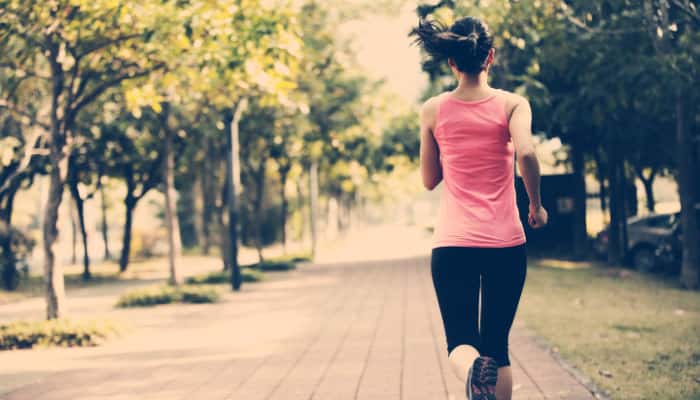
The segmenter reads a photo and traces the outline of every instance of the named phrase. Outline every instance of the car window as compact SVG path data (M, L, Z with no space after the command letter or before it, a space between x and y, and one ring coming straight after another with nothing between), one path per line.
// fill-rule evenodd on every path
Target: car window
M673 224L674 218L672 214L667 215L656 216L648 218L645 222L645 225L650 227L665 228L669 228Z

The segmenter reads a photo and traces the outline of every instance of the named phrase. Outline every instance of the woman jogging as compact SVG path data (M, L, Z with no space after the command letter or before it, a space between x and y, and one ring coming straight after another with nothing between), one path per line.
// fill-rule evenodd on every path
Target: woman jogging
M486 25L477 18L467 17L457 21L449 28L424 20L411 33L426 52L436 61L447 61L458 80L457 88L429 99L422 106L420 115L421 137L420 156L423 185L430 191L444 180L431 257L431 272L446 335L448 356L456 374L464 381L468 399L489 400L511 400L512 378L508 353L508 337L526 277L526 255L524 230L519 218L514 183L514 152L530 200L528 221L532 227L539 228L547 224L547 213L541 204L539 189L540 174L531 134L531 110L527 100L518 95L490 87L487 82L487 76L494 59L493 38ZM481 289L481 307L479 311L479 293Z

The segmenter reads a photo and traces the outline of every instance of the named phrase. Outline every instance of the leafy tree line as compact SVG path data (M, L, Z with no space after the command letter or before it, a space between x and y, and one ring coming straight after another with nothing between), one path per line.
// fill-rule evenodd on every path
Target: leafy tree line
M40 175L48 176L49 188L41 224L48 319L63 316L63 270L55 258L58 212L65 191L69 193L76 211L82 245L83 279L91 278L84 204L104 192L105 182L118 180L125 187L122 246L118 261L121 272L128 269L135 209L147 193L156 190L162 193L171 285L182 282L179 260L181 243L200 246L205 253L218 246L224 268L231 271L232 288L239 289L241 281L237 258L239 240L256 245L262 259L262 246L274 237L286 242L290 186L296 183L297 212L308 202L309 229L315 240L319 197L335 198L348 211L353 205L360 183L374 172L386 170L382 154L396 149L383 144L382 131L375 122L385 106L361 95L368 90L379 91L382 85L364 78L346 44L338 40L333 29L341 16L320 2L268 2L259 0L128 2L68 0L38 1L1 0L0 5L0 119L2 151L0 155L0 235L3 265L12 276L19 234L12 227L13 200ZM263 224L273 189L281 209L276 224ZM108 233L103 215L102 234L106 246ZM5 285L12 288L17 280L6 279Z
M529 98L533 106L535 130L561 138L569 150L568 160L575 178L575 253L580 257L587 255L585 174L592 171L600 182L602 206L610 212L609 262L619 263L626 251L626 217L634 213L626 188L636 179L640 179L646 192L648 211L654 211L655 205L652 183L658 175L671 175L678 183L682 209L683 246L682 285L691 288L700 287L700 238L693 208L700 200L700 147L698 114L697 67L700 56L698 49L700 15L697 2L686 0L665 0L581 1L577 0L497 1L445 1L427 3L417 8L418 17L438 18L447 23L460 16L473 15L483 18L495 34L496 60L491 77L493 85L518 92ZM454 84L446 67L427 64L423 67L432 81L426 95L430 96Z

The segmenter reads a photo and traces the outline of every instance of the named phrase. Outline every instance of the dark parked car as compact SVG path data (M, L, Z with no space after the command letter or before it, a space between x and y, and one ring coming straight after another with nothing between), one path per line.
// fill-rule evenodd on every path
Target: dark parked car
M660 243L655 252L656 262L657 269L668 274L675 275L680 273L682 258L682 225L679 217L677 217L673 223L671 234L663 239ZM696 216L700 224L700 204L696 206Z
M652 270L656 265L656 250L666 238L672 235L676 220L678 219L679 213L670 213L666 214L654 214L638 217L632 217L627 220L628 251L624 259L635 268L639 270L648 271ZM608 227L598 234L594 243L595 250L599 256L603 257L607 252L607 248L609 236Z
M680 228L681 224L677 222L673 231L672 234L662 240L655 252L656 264L657 269L671 275L676 275L680 272L682 252Z

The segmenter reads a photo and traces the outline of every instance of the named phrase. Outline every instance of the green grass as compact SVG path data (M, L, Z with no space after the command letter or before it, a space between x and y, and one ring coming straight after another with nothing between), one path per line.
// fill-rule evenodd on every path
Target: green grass
M41 275L31 275L27 278L22 278L17 288L13 291L8 291L0 288L0 305L30 297L40 297L44 295L45 286L44 285L44 277ZM91 286L95 286L118 281L121 279L117 272L111 273L92 273L92 278L87 281L83 281L81 273L65 273L64 280L65 287L69 289L74 288L82 288Z
M531 262L518 314L525 323L548 342L562 357L589 377L614 399L700 399L700 292L682 290L675 280L642 274L632 271L584 264L541 262Z
M268 272L286 271L291 270L296 268L296 263L291 261L276 261L271 259L269 260L265 260L260 263L256 263L244 266L244 268L261 271Z
M270 258L266 261L282 263L289 262L295 263L302 262L311 261L311 252L300 252L298 253L293 253L283 256L276 257Z
M279 271L288 271L296 268L296 264L300 262L310 261L311 257L310 253L302 252L304 253L295 253L283 256L274 257L265 259L262 263L256 263L244 266L245 267L255 270L270 272Z
M0 350L26 349L36 347L61 346L61 347L94 346L99 345L103 340L119 333L122 329L112 322L104 321L76 322L70 320L60 319L45 321L19 321L0 325Z
M206 274L203 274L187 278L186 283L191 284L228 284L230 281L230 272L226 271L217 271ZM247 268L241 268L241 274L243 282L251 283L258 282L264 279L264 273L258 270Z
M177 303L213 303L217 301L219 297L218 293L215 289L206 287L183 285L185 286L161 286L135 289L128 291L120 296L117 303L117 307L144 307L162 304Z

